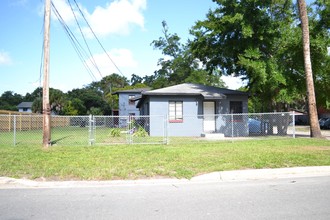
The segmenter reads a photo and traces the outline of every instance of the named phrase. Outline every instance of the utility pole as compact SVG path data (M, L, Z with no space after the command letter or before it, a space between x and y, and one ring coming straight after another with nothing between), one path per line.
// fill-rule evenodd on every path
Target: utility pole
M49 51L50 43L50 22L51 4L51 0L45 0L45 6L44 27L44 52L43 59L44 65L43 72L43 146L44 148L48 148L50 144L51 137L50 126L51 122L50 113L49 92L49 73L50 49Z

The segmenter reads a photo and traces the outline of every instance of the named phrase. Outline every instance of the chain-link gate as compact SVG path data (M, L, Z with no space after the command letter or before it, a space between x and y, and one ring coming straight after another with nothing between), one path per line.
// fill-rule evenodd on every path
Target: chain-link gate
M96 133L96 139L95 144L103 145L116 144L167 144L166 127L166 123L165 116L94 116L95 121ZM159 131L158 135L153 135L150 133L151 129ZM155 124L153 124L152 129L150 126L150 122L158 122Z

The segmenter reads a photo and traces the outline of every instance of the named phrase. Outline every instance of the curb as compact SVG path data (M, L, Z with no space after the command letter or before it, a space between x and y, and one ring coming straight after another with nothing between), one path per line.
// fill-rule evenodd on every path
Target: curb
M90 187L95 187L118 186L125 186L148 185L156 185L181 184L191 182L187 179L177 179L173 178L173 179L169 178L159 179L150 179L128 180L120 180L98 181L83 181L85 180L79 181L37 181L26 179L18 179L7 177L0 177L0 189L7 188L67 188Z
M243 170L225 171L215 172L198 176L192 178L191 181L242 181L251 180L274 179L282 178L301 177L325 176L330 176L330 166L315 166L311 167L298 167L286 168L264 169Z
M6 177L0 177L0 189L3 188L65 188L88 187L122 186L149 185L167 185L180 184L195 183L218 182L243 181L277 179L283 178L304 177L326 176L330 176L330 166L315 166L313 167L299 167L287 168L243 170L225 171L214 172L193 177L192 179L176 179L172 178L156 179L126 180L100 181L37 181L25 179L18 179Z

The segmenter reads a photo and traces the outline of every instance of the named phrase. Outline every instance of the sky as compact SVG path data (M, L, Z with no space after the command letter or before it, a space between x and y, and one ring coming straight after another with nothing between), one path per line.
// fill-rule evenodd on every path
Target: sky
M67 0L53 0L54 5L66 24L88 53L84 42L87 42L92 55L87 55L81 61L61 24L52 10L50 37L50 72L49 86L66 92L78 88L82 88L92 82L101 80L104 76L114 73L122 74L130 80L132 73L140 76L151 75L158 69L157 65L158 59L162 57L161 51L155 49L150 45L152 41L162 37L162 21L166 20L170 33L177 33L184 44L189 37L189 30L197 20L204 20L209 9L217 6L210 0L81 0L76 0L81 10L106 52L100 46L89 30L73 0L70 1L80 26L78 26ZM42 86L42 63L44 0L1 0L0 7L0 30L0 95L7 90L23 95L33 92L37 87ZM241 79L227 77L223 79L230 89L236 89L241 86ZM98 67L99 71L90 64L93 58ZM93 74L86 69L85 65L89 66ZM85 37L85 41L81 34L80 28Z

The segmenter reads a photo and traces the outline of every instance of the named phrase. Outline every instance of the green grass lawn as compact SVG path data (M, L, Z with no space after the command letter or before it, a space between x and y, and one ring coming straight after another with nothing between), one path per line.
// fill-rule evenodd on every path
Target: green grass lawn
M190 142L165 145L129 145L95 146L54 146L45 150L38 146L0 146L0 176L35 179L44 178L51 180L102 180L131 179L163 177L190 178L196 175L216 171L242 169L291 167L298 166L313 166L330 165L330 141L321 139L299 138L295 139L265 140L250 140L230 142L224 141L200 142Z

